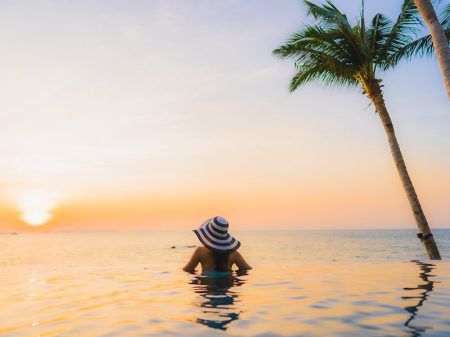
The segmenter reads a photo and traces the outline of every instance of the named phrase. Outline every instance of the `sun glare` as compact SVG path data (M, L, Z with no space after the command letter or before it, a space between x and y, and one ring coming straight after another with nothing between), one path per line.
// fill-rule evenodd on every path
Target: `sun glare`
M19 205L21 213L21 218L28 224L33 226L37 226L45 224L52 216L51 209L54 207L55 201L54 197L48 192L40 191L32 190L34 191L27 191L21 194L19 198Z

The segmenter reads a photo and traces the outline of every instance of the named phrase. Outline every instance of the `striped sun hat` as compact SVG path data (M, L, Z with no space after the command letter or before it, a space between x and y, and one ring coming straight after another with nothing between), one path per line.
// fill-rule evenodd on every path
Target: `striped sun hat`
M240 242L233 237L228 233L228 229L229 225L227 220L222 217L217 216L207 220L197 229L193 230L202 244L209 249L216 252L223 253L230 253L236 250L240 247Z

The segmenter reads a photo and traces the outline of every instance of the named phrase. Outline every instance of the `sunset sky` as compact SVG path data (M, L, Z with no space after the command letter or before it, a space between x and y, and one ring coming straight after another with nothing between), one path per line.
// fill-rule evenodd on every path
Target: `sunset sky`
M292 62L276 59L270 52L307 21L303 3L297 0L157 1L6 1L0 2L0 186L0 232L35 230L64 230L193 228L209 217L219 214L229 219L233 229L309 228L415 228L415 224L391 157L383 128L367 98L356 88L331 88L313 83L291 94L287 87L293 72ZM450 227L450 111L438 65L434 58L401 63L394 71L383 74L385 96L412 179L432 227ZM366 17L380 11L394 19L402 0L366 0ZM336 4L352 18L358 16L360 1L336 0ZM43 226L31 227L25 223L47 221Z

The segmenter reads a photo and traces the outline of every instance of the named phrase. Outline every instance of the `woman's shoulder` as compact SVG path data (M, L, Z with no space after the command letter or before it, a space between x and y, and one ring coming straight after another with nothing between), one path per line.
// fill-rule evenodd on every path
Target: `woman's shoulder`
M245 270L249 270L253 268L247 263L242 255L236 250L237 251L234 251L230 257L231 262L236 264L237 265L239 269Z
M195 251L196 254L202 255L209 254L211 253L209 249L205 247L201 246L198 246Z
M229 257L234 260L242 256L241 255L237 250L234 251L229 254Z

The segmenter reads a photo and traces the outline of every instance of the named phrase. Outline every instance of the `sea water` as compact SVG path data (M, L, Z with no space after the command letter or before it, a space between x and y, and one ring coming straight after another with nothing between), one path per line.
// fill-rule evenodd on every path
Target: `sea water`
M450 336L450 230L434 230L443 260L429 262L413 230L234 232L243 245L240 250L254 269L246 273L237 273L221 278L185 273L181 269L197 245L195 234L188 231L107 232L8 234L0 234L0 337L93 336L97 337L128 336L436 336Z

